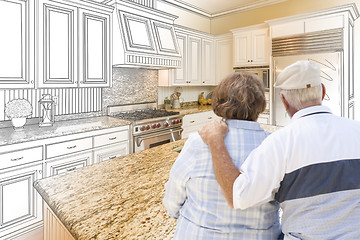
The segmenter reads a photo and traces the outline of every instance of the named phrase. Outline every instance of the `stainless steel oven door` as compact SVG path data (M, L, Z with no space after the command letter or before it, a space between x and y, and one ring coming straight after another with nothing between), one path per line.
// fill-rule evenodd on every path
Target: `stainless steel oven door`
M147 134L136 136L134 136L133 140L133 146L134 152L138 152L147 149L158 146L164 144L179 140L181 139L181 134L183 130L182 128L176 128L172 129L168 129L154 133Z

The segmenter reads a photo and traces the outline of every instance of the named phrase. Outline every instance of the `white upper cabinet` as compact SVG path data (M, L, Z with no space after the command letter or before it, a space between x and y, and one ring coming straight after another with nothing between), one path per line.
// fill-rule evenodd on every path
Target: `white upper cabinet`
M255 65L269 65L270 57L270 46L269 29L266 24L262 24L249 27L230 30L233 32L234 56L234 67L250 66Z
M38 85L39 88L74 87L94 87L109 86L111 77L111 60L110 56L111 44L110 22L111 10L107 9L97 9L89 4L84 8L77 6L71 2L61 1L39 0L39 6L38 10L39 18L39 35L38 39L39 43L39 59L38 74L39 78Z
M0 0L0 79L0 88L34 88L34 63L33 59L34 55L34 1L32 0L25 1L19 0Z
M175 30L180 51L182 58L182 67L177 69L165 70L161 70L159 76L159 86L192 86L215 85L215 47L214 36L186 28L177 26Z
M220 83L222 79L223 79L229 74L234 71L233 70L233 38L232 34L224 34L215 37L215 83L216 85Z
M103 13L80 9L81 26L80 43L82 43L79 48L80 55L79 56L79 62L82 63L79 68L80 72L80 78L79 86L84 87L90 86L105 87L110 86L110 79L112 78L111 53L110 51L111 47L111 34L110 30L111 20L111 15Z

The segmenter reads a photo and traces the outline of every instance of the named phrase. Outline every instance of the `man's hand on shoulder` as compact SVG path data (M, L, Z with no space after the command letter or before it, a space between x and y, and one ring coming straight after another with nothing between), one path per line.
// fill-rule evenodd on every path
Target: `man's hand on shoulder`
M222 142L228 131L228 127L224 120L219 122L215 120L213 120L201 128L198 132L204 142L209 145L213 145L219 143L219 141Z

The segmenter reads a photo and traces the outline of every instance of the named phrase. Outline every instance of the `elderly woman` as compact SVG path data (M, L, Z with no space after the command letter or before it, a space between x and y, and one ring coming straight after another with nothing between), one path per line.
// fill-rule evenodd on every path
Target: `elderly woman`
M172 167L168 181L165 186L166 191L163 202L170 216L178 219L174 239L184 240L201 239L211 240L228 239L262 239L266 240L277 239L281 233L278 214L279 206L277 202L269 202L244 210L235 210L228 205L216 180L212 163L211 154L207 145L202 140L198 133L193 133L186 142L180 154ZM218 85L213 94L212 101L213 110L219 116L226 120L229 130L225 138L225 143L231 157L238 169L250 152L258 146L270 134L265 132L256 121L260 113L264 111L266 104L263 85L257 75L245 72L236 72L228 76Z

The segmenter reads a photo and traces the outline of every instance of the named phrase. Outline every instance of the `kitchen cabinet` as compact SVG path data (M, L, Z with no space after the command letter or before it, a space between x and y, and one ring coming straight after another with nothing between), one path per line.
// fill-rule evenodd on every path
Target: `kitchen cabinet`
M232 72L233 72L233 37L231 33L229 34L225 34L216 36L215 39L215 84L218 85L226 76Z
M204 112L201 112L192 114L188 114L183 117L183 128L182 139L187 138L188 138L190 134L197 131L203 126L207 123L213 120L220 120L221 118L216 115L213 111L208 111Z
M175 30L183 63L181 68L168 70L159 70L159 86L192 86L215 85L215 47L214 36L183 27L177 26Z
M122 142L113 144L105 146L98 148L93 151L94 157L94 163L98 163L104 161L116 158L117 157L124 156L128 154L129 154L129 143L128 141L124 141Z
M270 46L269 29L267 24L260 24L258 25L252 26L244 28L235 29L231 30L233 32L234 56L234 67L250 66L259 65L269 65L270 57Z
M39 34L38 39L38 55L39 69L38 73L39 79L37 86L41 88L92 87L105 87L110 85L112 63L111 62L111 20L112 8L84 2L80 2L78 6L74 2L70 2L63 0L56 1L44 0L39 0L38 14L39 18L38 30Z
M21 0L0 0L0 34L3 37L0 37L0 88L34 88L35 69L33 60L34 56L34 0L29 0L25 1Z
M42 160L43 158L41 145L34 147L23 149L18 149L18 151L8 151L9 149L5 147L1 147L0 160L1 158L0 175L0 239L8 239L14 231L25 232L30 229L38 227L41 225L42 217L42 201L39 195L33 187L33 182L43 177L42 168ZM20 144L20 148L24 147Z

